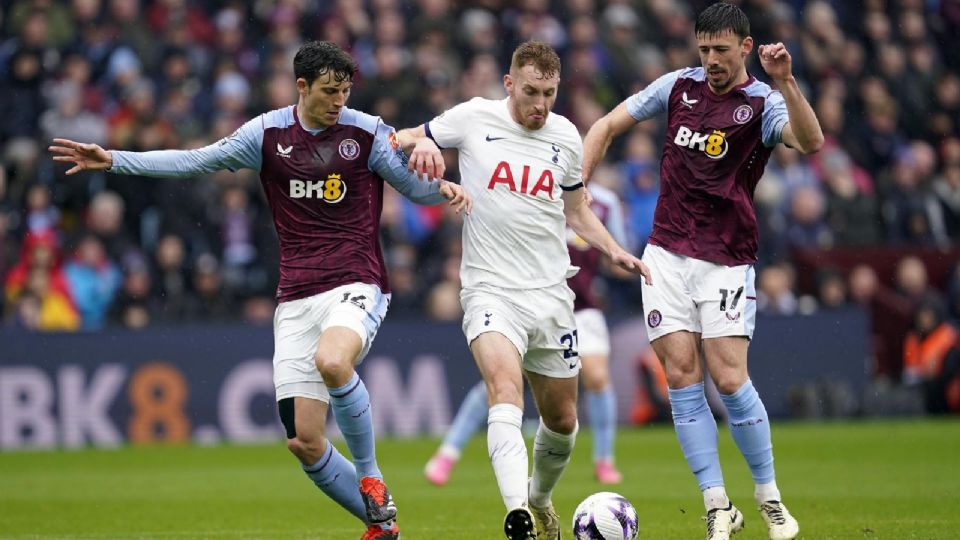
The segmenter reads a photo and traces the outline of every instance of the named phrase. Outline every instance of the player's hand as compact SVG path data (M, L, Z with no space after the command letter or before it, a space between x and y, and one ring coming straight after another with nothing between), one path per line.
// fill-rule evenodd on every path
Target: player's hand
M423 137L418 140L412 152L408 161L408 166L409 170L414 171L421 175L426 174L429 179L442 179L445 169L443 157L440 150L434 142L427 137Z
M52 145L48 147L49 151L56 154L52 159L55 161L73 163L73 167L66 171L67 176L85 170L105 170L112 167L113 161L112 153L93 143L81 143L66 139L55 138Z
M775 81L783 80L792 76L792 57L782 42L775 43L777 44L760 45L758 51L762 67L771 78Z
M589 190L586 187L586 183L584 186L584 194L583 203L588 207L592 206L593 201L593 197Z
M459 215L462 211L469 215L473 205L473 200L465 190L460 185L441 179L440 192L449 202L450 206L454 208L455 212Z
M641 260L622 249L618 249L610 254L610 259L612 263L632 273L641 275L647 285L652 285L652 274L649 268Z

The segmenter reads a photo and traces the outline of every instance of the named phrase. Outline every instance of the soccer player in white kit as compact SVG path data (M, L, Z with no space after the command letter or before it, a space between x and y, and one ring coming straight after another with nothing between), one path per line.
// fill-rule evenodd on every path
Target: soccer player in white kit
M507 513L503 526L507 539L559 539L560 522L551 502L552 491L570 458L577 430L577 376L580 368L572 293L565 280L575 272L566 249L565 224L623 268L651 279L645 264L618 245L586 203L581 176L582 142L575 126L564 117L550 113L559 87L560 61L555 51L543 42L529 41L516 48L504 84L508 97L502 100L476 98L456 106L422 126L401 131L398 135L405 150L411 149L410 167L440 178L444 169L439 148L458 148L462 187L474 198L473 212L464 220L461 301L464 310L463 331L486 384L488 399L488 450ZM529 382L541 419L535 439L532 475L528 483L528 453L521 433L524 374Z
M581 239L573 230L567 228L567 242L571 263L581 269L566 282L575 295L574 314L577 330L578 352L581 359L581 373L589 427L593 435L593 457L595 478L602 484L619 484L623 477L614 464L614 442L617 421L615 393L610 379L609 364L610 341L608 328L594 284L598 275L606 265L600 252ZM465 445L486 423L488 412L486 385L481 381L469 390L462 402L441 444L425 466L424 473L428 481L441 487L447 483ZM591 208L617 242L625 246L627 237L619 197L612 191L595 182L589 185L588 191L592 198Z

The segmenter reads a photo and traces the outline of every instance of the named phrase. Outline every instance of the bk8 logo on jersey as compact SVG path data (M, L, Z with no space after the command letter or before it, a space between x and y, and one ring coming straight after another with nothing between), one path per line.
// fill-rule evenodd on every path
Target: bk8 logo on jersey
M632 504L624 497L616 493L608 492L600 492L589 496L580 503L575 511L573 521L573 535L576 540L634 540L638 537L639 529L638 514Z
M714 130L709 134L702 134L684 126L680 126L673 142L677 145L704 152L709 157L713 159L719 159L725 156L728 150L728 143L725 132L718 130Z
M347 189L346 183L341 178L341 174L330 173L325 181L307 181L295 179L290 179L290 198L319 198L328 203L339 203L345 196Z

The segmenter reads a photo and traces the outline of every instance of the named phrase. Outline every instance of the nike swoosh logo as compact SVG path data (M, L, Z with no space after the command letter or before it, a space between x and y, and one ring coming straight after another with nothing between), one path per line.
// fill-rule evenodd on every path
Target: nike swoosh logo
M363 410L356 414L354 414L350 415L354 418L358 418L363 415L369 410L370 406L371 405L367 405Z
M506 139L506 137L492 137L488 134L485 139L488 143L489 142Z

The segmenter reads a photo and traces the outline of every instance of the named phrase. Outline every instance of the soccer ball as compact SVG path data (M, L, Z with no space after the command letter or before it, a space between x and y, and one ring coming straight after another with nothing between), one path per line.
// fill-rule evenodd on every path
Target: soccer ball
M634 540L638 537L639 531L638 514L632 504L624 497L616 493L608 492L600 492L589 496L578 505L574 514L573 525L573 534L576 540Z

